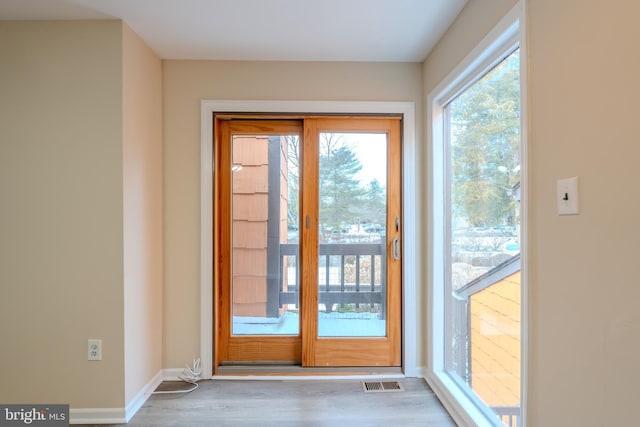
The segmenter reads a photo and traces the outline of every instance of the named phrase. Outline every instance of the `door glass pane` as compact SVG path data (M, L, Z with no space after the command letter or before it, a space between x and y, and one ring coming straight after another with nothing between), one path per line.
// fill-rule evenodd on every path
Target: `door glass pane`
M299 335L298 240L298 157L298 136L234 135L232 141L232 335Z
M520 129L519 55L517 50L454 99L445 109L449 132L448 189L449 235L448 243L447 290L449 295L445 318L449 320L445 330L447 370L469 395L484 402L505 425L519 425L520 409L520 345L521 323L520 272Z
M323 337L381 337L386 336L386 265L387 135L376 133L321 133L319 143L319 227L318 336Z

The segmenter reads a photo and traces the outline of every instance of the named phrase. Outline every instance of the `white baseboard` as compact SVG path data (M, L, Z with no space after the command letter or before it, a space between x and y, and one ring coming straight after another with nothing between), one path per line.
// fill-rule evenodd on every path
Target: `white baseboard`
M124 424L128 423L147 400L162 381L165 380L165 370L158 372L131 400L125 408L88 408L70 409L69 420L70 424Z
M125 408L87 408L77 409L71 408L69 412L70 424L118 424L127 423L126 419Z
M417 368L416 366L417 377L420 378L427 380L427 378L428 370L426 366L418 366Z
M163 369L162 372L162 377L164 381L180 381L179 377L183 375L184 373L184 368L174 368L170 369Z
M125 413L126 417L127 424L135 414L143 405L152 394L156 388L160 385L164 378L163 371L159 371L134 397L131 401L127 404Z

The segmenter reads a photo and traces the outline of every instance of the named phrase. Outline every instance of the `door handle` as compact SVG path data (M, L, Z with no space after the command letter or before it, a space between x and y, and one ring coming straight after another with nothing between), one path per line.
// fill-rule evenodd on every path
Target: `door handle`
M394 260L400 260L401 255L400 246L400 239L399 237L395 237L392 241L392 256Z

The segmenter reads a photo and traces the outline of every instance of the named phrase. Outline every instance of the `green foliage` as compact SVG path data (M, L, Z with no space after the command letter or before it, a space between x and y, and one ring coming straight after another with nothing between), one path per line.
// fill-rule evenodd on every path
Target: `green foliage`
M362 222L384 225L386 221L386 188L382 186L377 179L373 179L365 189L360 217Z
M451 169L452 213L455 218L464 220L469 226L476 227L504 225L511 225L515 223L515 201L513 195L513 188L520 180L520 105L519 82L519 52L517 50L449 104L448 108L451 130Z
M353 218L358 215L357 206L361 203L364 196L364 192L360 185L357 175L363 167L353 151L342 142L342 138L335 134L321 133L320 160L320 219L322 226L331 230L340 230L342 225L352 223Z
M321 231L327 232L344 230L357 222L385 225L386 217L386 188L375 178L369 184L360 182L358 175L362 168L362 164L353 150L343 139L340 134L322 133L320 141L320 166L319 174L320 198L320 221ZM296 227L299 223L299 195L300 153L299 140L297 136L287 136L284 140L286 144L288 182L287 209L288 223L290 227Z

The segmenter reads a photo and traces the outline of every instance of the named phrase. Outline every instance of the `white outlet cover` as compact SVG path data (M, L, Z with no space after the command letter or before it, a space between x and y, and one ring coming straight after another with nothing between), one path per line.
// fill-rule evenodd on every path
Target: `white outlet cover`
M575 215L579 214L578 177L570 177L572 178L560 179L557 183L557 205L558 215Z
M89 361L98 361L102 359L102 339L89 339L88 342L88 349L87 347L88 352L87 357Z

